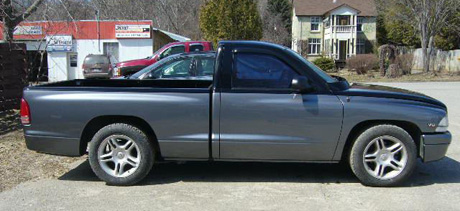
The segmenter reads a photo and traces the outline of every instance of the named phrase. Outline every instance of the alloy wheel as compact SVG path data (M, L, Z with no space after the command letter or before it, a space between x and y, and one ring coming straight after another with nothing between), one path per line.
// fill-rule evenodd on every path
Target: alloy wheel
M387 180L392 179L399 175L404 169L408 161L408 153L406 148L402 141L394 137L385 135L378 137L372 140L366 147L363 154L363 160L364 166L367 172L374 177L383 180Z
M137 169L139 165L141 160L141 156L138 145L130 138L124 135L111 135L103 140L98 149L98 161L103 170L108 174L115 177L126 177L134 173Z

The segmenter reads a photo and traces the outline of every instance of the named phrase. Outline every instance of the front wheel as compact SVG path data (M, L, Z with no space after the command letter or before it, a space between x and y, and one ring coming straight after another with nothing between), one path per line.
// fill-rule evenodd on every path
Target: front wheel
M370 128L363 132L355 141L351 150L349 161L353 172L364 185L385 187L386 186L394 186L399 184L410 177L416 165L417 153L416 146L410 135L406 131L399 127L391 125L379 125Z
M149 173L152 168L155 156L154 155L154 151L145 133L132 125L117 123L106 126L98 131L94 136L90 144L89 153L89 159L91 167L95 174L109 185L132 185L142 180Z

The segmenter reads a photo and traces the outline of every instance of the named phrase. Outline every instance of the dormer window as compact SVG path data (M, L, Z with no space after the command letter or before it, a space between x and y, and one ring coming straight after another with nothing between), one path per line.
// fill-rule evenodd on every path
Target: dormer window
M320 26L321 19L320 17L314 16L312 17L311 18L311 31L320 31L319 24Z

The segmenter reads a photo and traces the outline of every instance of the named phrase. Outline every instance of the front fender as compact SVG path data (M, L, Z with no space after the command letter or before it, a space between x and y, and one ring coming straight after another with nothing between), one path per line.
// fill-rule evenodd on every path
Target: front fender
M333 160L340 160L348 138L353 128L363 122L370 121L398 121L411 123L417 126L422 133L434 133L436 128L431 125L434 124L436 125L447 115L447 111L442 108L423 102L409 100L386 98L351 96L338 96L343 103L344 107L344 115L342 131L337 145Z

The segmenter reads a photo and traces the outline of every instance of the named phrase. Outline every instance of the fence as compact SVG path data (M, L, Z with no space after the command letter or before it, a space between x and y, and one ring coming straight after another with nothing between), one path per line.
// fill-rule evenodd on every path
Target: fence
M26 52L26 48L25 44L18 44L0 43L0 113L13 109L19 109L20 105L20 101L22 97L22 92L27 83L27 72Z
M460 72L460 50L458 50L444 51L436 49L432 51L430 65L430 70L443 71L456 72ZM422 49L417 49L412 53L414 54L414 58L413 69L416 70L422 70L423 68L423 58Z

